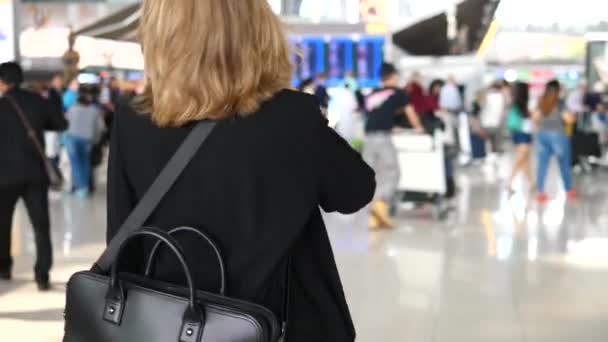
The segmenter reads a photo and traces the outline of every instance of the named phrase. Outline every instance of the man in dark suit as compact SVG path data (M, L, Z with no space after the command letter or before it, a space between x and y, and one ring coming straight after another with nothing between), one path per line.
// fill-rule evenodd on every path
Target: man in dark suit
M24 79L23 71L19 65L13 62L0 64L0 128L0 280L10 280L12 267L11 246L11 232L13 215L18 199L23 199L34 229L37 255L35 267L35 279L41 291L50 289L49 272L52 265L52 248L50 236L50 227L48 197L49 180L44 165L43 159L19 118L17 110L10 100L14 100L21 108L30 124L38 141L44 146L44 130L60 131L67 128L67 123L60 109L38 95L20 88Z

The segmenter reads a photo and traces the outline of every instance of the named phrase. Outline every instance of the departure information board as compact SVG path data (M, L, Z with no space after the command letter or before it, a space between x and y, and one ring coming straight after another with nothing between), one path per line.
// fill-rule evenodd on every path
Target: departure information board
M328 73L327 87L335 87L343 84L345 76L350 75L354 76L362 87L376 87L381 83L379 71L383 58L383 51L385 39L383 36L359 36L355 37L343 36L306 36L302 37L290 37L290 45L292 49L292 61L294 65L293 85L297 85L304 80L314 78L320 73Z

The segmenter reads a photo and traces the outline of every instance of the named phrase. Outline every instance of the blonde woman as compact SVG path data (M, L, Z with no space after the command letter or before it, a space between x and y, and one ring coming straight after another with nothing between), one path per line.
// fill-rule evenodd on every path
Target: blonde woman
M218 120L216 128L146 224L164 229L185 225L204 230L216 240L226 258L229 295L265 306L281 318L283 294L286 290L284 279L285 264L291 259L290 303L287 341L354 341L355 332L320 209L349 213L358 211L371 201L375 188L374 173L355 151L327 125L313 96L287 90L290 85L292 70L288 45L282 24L265 0L143 0L140 32L147 80L145 92L136 102L137 111L128 106L119 106L114 124L109 170L108 239L113 237L125 219L196 122L209 119ZM218 276L216 263L203 243L195 238L177 236L193 268L195 280L200 288L211 291L217 289ZM160 257L155 274L156 278L179 283L183 277L174 259ZM148 245L131 246L132 271L140 271Z

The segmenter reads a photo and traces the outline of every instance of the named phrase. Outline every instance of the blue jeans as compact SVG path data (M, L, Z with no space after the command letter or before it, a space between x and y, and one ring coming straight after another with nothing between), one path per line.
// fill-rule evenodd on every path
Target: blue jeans
M72 179L75 190L89 190L91 168L90 156L91 144L91 140L72 135L66 134L65 139L65 145L70 161L72 172Z
M562 132L546 130L540 130L537 135L538 145L538 162L537 185L537 189L539 193L543 193L545 189L545 180L549 168L551 157L556 156L557 158L565 190L568 191L572 190L571 163L571 142L569 137Z

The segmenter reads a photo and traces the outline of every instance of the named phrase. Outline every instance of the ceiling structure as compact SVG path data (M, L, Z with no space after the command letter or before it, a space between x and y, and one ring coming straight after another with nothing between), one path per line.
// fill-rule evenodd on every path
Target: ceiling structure
M393 34L393 43L410 55L442 55L468 53L478 48L491 22L499 2L495 0L466 0L458 3L453 17L445 9L452 7L457 0L439 0L430 5L428 1L410 0L411 1L385 0L384 1L397 1L392 5L396 10L390 22L400 21L412 23L403 29ZM136 32L141 13L139 4L135 3L127 6L121 10L76 31L73 35L83 35L106 39L129 41L136 41ZM327 22L313 24L302 21L288 20L291 33L296 34L334 34L365 33L365 23ZM305 8L306 0L282 0L281 11L290 18L297 17ZM416 23L413 19L429 13L436 14ZM451 25L455 27L453 37L448 37ZM342 0L342 6L345 8L350 4L348 0ZM456 21L452 24L452 17Z
M425 56L438 56L470 53L476 51L480 46L494 17L499 1L491 0L465 0L457 5L454 13L443 12L413 24L393 34L393 43L409 54Z

